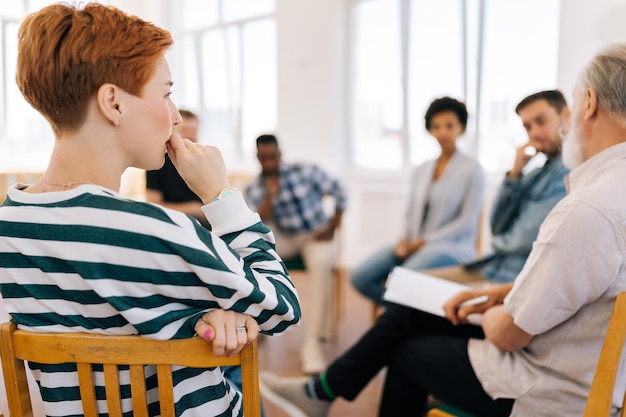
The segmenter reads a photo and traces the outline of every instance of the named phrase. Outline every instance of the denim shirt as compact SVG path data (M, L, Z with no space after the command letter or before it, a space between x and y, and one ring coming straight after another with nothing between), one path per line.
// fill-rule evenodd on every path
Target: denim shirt
M561 153L552 160L548 160L544 166L516 179L505 178L499 189L491 215L492 243L494 254L475 262L482 267L481 273L485 278L498 282L510 282L514 280L524 265L536 238L541 224L552 209L566 194L564 179L569 170L563 165Z

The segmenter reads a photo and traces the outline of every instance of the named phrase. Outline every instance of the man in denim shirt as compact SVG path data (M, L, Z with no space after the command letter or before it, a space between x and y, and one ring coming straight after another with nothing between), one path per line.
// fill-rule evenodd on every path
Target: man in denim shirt
M569 170L562 164L561 147L561 130L568 125L570 113L563 95L559 90L548 90L533 94L523 99L515 109L528 135L528 142L517 149L514 165L507 173L495 200L490 221L493 238L492 239L493 253L467 265L428 270L426 273L459 282L497 282L504 283L513 281L522 268L529 254L541 224L551 210L566 194L564 179ZM543 166L526 173L522 171L537 152L545 155L546 161Z

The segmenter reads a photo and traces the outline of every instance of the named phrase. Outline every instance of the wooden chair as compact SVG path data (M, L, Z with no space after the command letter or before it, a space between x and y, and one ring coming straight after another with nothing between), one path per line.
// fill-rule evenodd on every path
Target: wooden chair
M624 344L626 340L626 291L618 295L608 327L586 404L583 417L606 417L610 416L617 374L621 360ZM427 417L461 417L470 415L447 404L429 410ZM622 406L620 416L626 417L626 407ZM622 401L622 403L626 402L626 392Z
M200 368L242 365L243 399L244 416L249 417L260 417L260 399L256 342L245 347L240 354L233 357L215 357L210 343L198 337L187 339L157 341L138 336L117 336L80 333L34 333L16 329L15 323L5 322L0 325L0 351L10 413L11 417L32 416L32 409L24 362L29 361L49 364L77 362L84 416L89 417L98 417L91 364L103 364L104 368L108 412L111 417L121 416L120 390L117 369L117 365L128 365L130 369L133 412L136 417L148 417L144 371L144 365L156 365L162 417L175 417L171 364Z
M584 412L583 417L602 417L609 416L610 414L616 379L624 345L626 338L626 291L618 295L608 327L592 383ZM626 416L626 407L622 406L620 416L622 417ZM622 403L626 402L626 394L625 392Z

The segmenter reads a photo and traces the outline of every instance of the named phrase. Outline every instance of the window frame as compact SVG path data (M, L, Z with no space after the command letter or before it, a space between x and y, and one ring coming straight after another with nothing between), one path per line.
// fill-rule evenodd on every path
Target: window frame
M460 47L462 67L460 71L463 94L458 99L464 101L470 114L466 131L461 146L464 151L480 159L487 158L486 148L480 148L490 144L492 135L484 129L485 117L491 110L483 100L488 98L484 77L488 70L486 48L492 40L493 36L487 37L487 30L491 27L486 20L490 10L490 3L485 0L457 0L461 16L460 29ZM369 166L358 160L355 151L360 143L354 128L357 118L356 101L357 97L355 77L349 77L356 72L357 45L356 41L358 24L356 14L357 6L372 0L347 0L347 14L348 52L346 78L347 108L345 112L348 121L346 125L347 147L350 151L347 163L350 169L360 171L364 170L381 171L405 171L420 161L411 161L417 126L413 128L413 139L411 133L410 113L416 109L411 109L410 73L411 69L411 43L411 12L413 7L421 7L416 0L386 0L394 7L398 7L400 11L399 21L400 33L400 76L402 84L402 105L401 126L399 130L401 143L401 163L391 161L387 168ZM552 88L556 88L558 55L554 56L555 72L539 82L544 83L553 76ZM551 39L558 48L559 38L558 28L560 9L556 21L555 39ZM559 2L555 0L555 7L560 8ZM508 104L512 113L512 103Z

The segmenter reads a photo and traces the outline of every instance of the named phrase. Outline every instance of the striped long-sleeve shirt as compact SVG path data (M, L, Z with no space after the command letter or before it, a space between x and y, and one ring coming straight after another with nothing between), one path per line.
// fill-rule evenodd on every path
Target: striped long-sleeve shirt
M151 204L125 200L113 191L94 185L83 185L75 189L59 192L31 194L20 190L26 186L19 184L9 189L7 201L0 207L0 290L7 310L20 329L50 332L82 331L105 334L137 334L156 339L174 339L194 336L194 323L206 312L216 308L233 310L253 316L265 334L279 333L300 321L300 308L297 293L275 249L272 233L247 206L239 193L204 206L203 210L214 228L211 233L187 215ZM219 369L196 370L181 368L175 371L176 416L242 416L241 397L224 379ZM40 387L47 416L82 416L76 372L72 366L58 365L51 366L30 363ZM158 397L153 369L146 369L146 379L153 415L157 415ZM132 415L129 390L123 386L125 415ZM98 388L97 395L103 399L104 391ZM105 412L105 403L101 402L101 412ZM128 377L123 371L121 381Z

